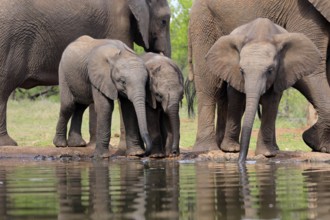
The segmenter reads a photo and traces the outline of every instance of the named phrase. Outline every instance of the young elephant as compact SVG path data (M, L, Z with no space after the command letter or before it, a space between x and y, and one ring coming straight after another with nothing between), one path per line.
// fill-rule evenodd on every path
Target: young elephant
M110 139L110 132L112 113L114 106L114 102L118 97L123 103L133 103L133 105L122 105L126 112L136 112L138 126L128 122L127 124L139 127L141 136L146 146L146 154L150 153L152 145L151 141L147 128L145 100L145 88L148 78L147 70L142 59L138 56L122 42L117 40L95 39L88 36L82 36L68 46L63 53L60 63L59 70L59 80L61 100L61 108L56 130L56 134L53 141L54 145L58 147L85 145L85 141L81 137L81 124L83 112L91 103L95 103L96 119L97 126L96 135L96 147L94 156L101 157L109 157L108 147ZM67 132L67 123L72 115L72 122L68 139L66 138ZM132 102L127 102L126 99L130 100ZM125 128L129 130L132 128Z
M283 91L305 76L312 73L320 62L320 53L312 41L302 34L294 33L289 33L281 27L264 18L260 18L237 28L229 35L219 38L211 48L206 56L206 62L212 72L216 74L230 85L228 89L228 109L224 139L221 145L221 149L225 151L240 151L239 162L245 161L247 154L253 124L259 101L262 106L262 111L261 126L257 143L256 154L263 154L266 156L275 156L278 149L275 139L275 121L280 100ZM240 145L238 143L241 119L245 108L245 114L241 136Z
M149 72L149 81L150 97L148 98L147 113L148 128L153 142L153 150L151 153L151 157L164 157L164 152L168 156L172 157L180 155L179 143L180 141L180 128L179 109L179 105L183 97L183 78L181 70L178 67L172 60L162 55L151 53L145 53L142 57Z

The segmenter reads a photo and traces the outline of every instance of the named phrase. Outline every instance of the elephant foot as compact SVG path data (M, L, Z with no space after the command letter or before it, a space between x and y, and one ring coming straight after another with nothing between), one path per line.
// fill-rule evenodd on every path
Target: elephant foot
M108 158L110 157L110 153L108 148L100 147L96 147L94 152L93 157L94 159L103 158Z
M95 147L96 143L96 137L92 136L91 135L89 142L87 143L87 147Z
M180 149L174 149L176 150L171 150L167 152L166 151L166 156L170 158L174 158L179 156L180 154Z
M170 158L175 158L180 156L180 152L173 152L169 154L166 156Z
M233 153L241 151L240 150L240 144L238 142L231 140L227 138L224 138L221 144L220 149L225 152L229 152Z
M318 130L316 125L311 126L308 130L304 131L303 136L302 134L303 139L306 144L307 145L314 151L318 152L322 150L323 149L319 148L320 144L321 146L319 138Z
M127 139L122 137L122 136L120 136L119 145L118 143L118 148L122 149L126 149L127 147L126 140Z
M150 155L148 156L151 158L165 158L166 156L165 152L164 152L162 147L158 145L153 145L153 150L152 150Z
M56 135L53 140L53 144L57 147L67 147L67 141L65 136L57 135Z
M0 138L0 146L17 146L17 142L12 139L8 134L4 134L6 135L1 135Z
M215 140L215 138L213 141L209 140L201 141L196 141L196 142L193 147L193 151L197 151L195 152L202 151L206 151L219 150L219 148Z
M83 139L80 134L70 134L68 139L67 143L69 147L84 147L86 146L86 142Z
M257 149L256 147L255 155L260 155L260 154L266 157L275 157L277 154L279 150L278 151L278 147L277 145L273 146L268 146L264 144L257 144Z
M165 154L163 153L151 153L149 157L151 158L158 159L165 158Z
M140 157L144 155L145 151L139 146L134 146L132 147L127 147L126 154L126 156L136 156Z
M328 137L330 136L330 132L329 129L322 128L322 126L318 126L318 123L315 124L303 133L303 139L306 144L313 150L311 151L326 153L330 153L330 141Z

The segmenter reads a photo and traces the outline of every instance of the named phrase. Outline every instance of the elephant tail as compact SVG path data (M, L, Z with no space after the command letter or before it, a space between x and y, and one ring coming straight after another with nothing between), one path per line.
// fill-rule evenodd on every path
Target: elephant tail
M188 76L185 82L184 89L185 87L185 94L187 102L188 108L188 115L189 117L193 117L195 115L194 110L194 100L196 95L196 91L194 81L194 71L193 67L192 50L192 45L190 37L190 30L188 30ZM190 26L187 28L190 29Z
M190 37L190 32L188 29L188 79L186 80L193 81L194 79L194 72L193 67L192 50L192 45Z
M188 110L188 115L190 118L194 116L195 115L194 110L194 100L196 95L196 91L194 82L190 80L187 78L185 82L184 88L185 92L185 94L187 102Z

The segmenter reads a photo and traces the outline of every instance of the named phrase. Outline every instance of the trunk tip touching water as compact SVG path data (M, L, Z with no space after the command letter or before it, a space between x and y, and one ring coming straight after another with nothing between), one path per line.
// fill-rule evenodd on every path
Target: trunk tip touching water
M247 157L249 146L254 120L257 110L259 102L260 96L252 96L252 97L247 95L246 102L245 115L243 124L241 137L240 144L241 145L240 150L238 161L240 164L245 162Z
M149 156L151 154L152 146L152 142L150 137L149 134L145 133L146 134L142 134L142 137L143 141L145 144L146 145L145 156Z

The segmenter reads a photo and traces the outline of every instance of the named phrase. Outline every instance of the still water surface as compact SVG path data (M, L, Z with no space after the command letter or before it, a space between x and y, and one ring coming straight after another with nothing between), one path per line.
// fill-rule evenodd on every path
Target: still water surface
M250 163L240 168L234 163L196 162L192 161L138 160L122 161L84 162L24 161L0 160L0 219L148 219L330 219L330 164L324 163L315 164L305 163Z

